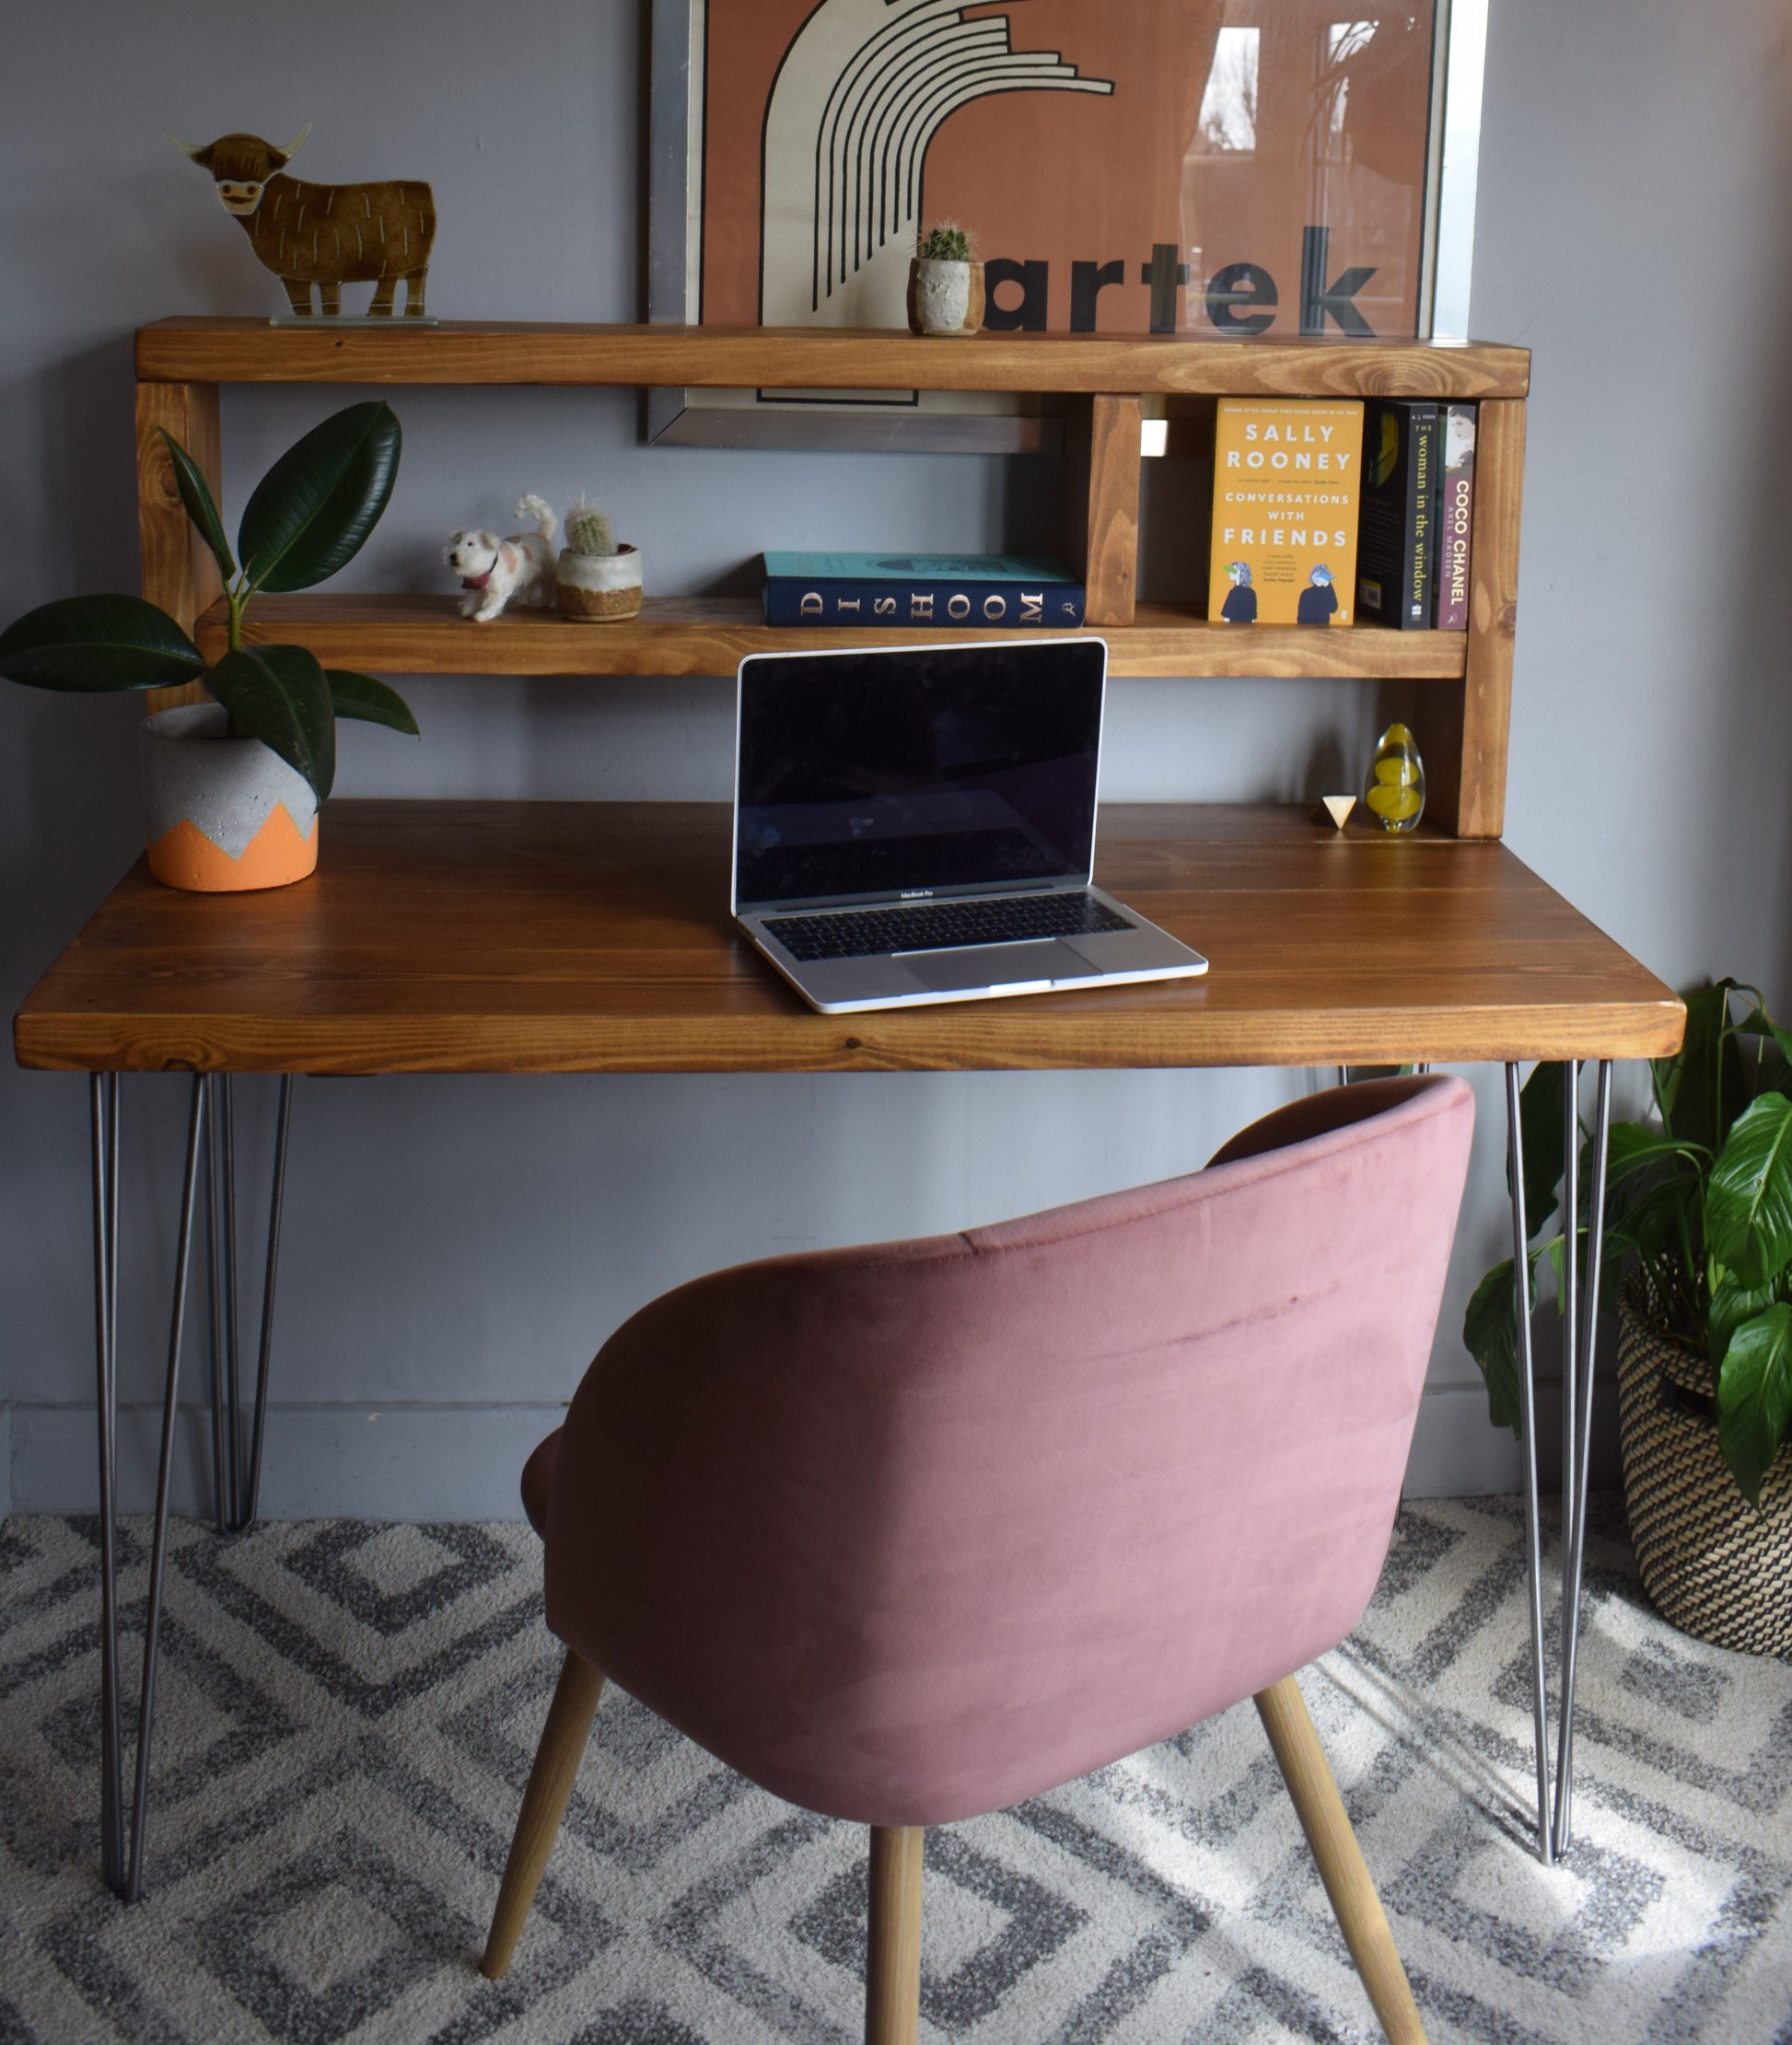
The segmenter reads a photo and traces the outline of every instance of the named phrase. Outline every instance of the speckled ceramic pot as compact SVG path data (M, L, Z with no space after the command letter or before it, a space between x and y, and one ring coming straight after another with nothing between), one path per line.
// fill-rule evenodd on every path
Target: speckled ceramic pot
M145 718L143 737L148 863L154 877L169 886L203 892L255 889L287 885L312 873L318 858L318 807L312 789L301 775L258 740L227 738L227 716L221 705L205 703L166 710Z
M917 258L911 261L906 307L911 331L922 335L970 337L981 330L985 308L983 264L980 261L931 261Z
M578 622L612 622L634 616L643 603L643 568L640 549L623 542L613 555L589 555L564 549L559 557L556 577L556 598L562 615Z

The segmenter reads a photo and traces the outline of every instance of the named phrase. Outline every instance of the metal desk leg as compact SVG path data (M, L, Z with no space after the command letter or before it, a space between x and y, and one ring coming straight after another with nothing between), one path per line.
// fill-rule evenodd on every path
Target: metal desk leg
M1546 1865L1554 1859L1550 1817L1547 1701L1542 1594L1542 1546L1536 1447L1535 1377L1531 1339L1519 1068L1515 1062L1506 1065L1509 1172L1512 1199L1516 1307L1526 1507L1527 1557L1533 1697L1533 1718L1540 1856Z
M253 1422L245 1486L246 1505L240 1526L244 1530L254 1524L258 1512L271 1357L276 1277L295 1075L288 1074L281 1076L264 1272Z
M118 1073L94 1074L90 1081L94 1222L98 1414L102 1613L101 1655L101 1828L103 1877L110 1888L121 1889L124 1877L121 1737L119 1709L116 1552L116 1341L118 1209Z
M141 1889L149 1757L152 1737L173 1447L178 1410L178 1384L206 1092L205 1079L196 1074L193 1081L171 1311L140 1696L129 1866L122 1892L127 1902L137 1900Z
M1580 1375L1573 1407L1565 1410L1563 1547L1564 1551L1564 1600L1562 1621L1562 1694L1557 1758L1553 1845L1556 1855L1565 1852L1571 1838L1573 1728L1578 1627L1583 1574L1593 1397L1594 1347L1600 1275L1611 1107L1611 1061L1600 1062L1587 1231L1587 1261L1579 1326ZM1570 1086L1566 1115L1571 1132L1577 1121L1575 1089ZM1565 1349L1573 1321L1570 1308L1565 1323Z
M282 1076L252 1435L243 1430L236 1389L236 1248L234 1163L227 1077L194 1074L173 1284L131 1813L127 1838L119 1672L117 1415L120 1205L119 1074L92 1075L91 1098L102 1602L101 1663L102 1865L106 1884L127 1900L135 1900L141 1888L174 1441L178 1422L178 1382L202 1164L207 1191L211 1285L214 1474L219 1532L250 1525L258 1493L271 1358L274 1290L292 1100L292 1077Z
M212 1108L206 1159L215 1522L219 1534L239 1529L243 1523L240 1506L241 1439L239 1385L238 1246L232 1075L214 1073L205 1078Z

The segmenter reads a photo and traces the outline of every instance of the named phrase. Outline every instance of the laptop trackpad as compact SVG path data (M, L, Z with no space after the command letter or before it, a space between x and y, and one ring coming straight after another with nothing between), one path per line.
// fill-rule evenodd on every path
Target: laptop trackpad
M1053 939L1006 945L986 945L900 955L900 963L933 992L1054 982L1098 976L1099 970L1062 942Z

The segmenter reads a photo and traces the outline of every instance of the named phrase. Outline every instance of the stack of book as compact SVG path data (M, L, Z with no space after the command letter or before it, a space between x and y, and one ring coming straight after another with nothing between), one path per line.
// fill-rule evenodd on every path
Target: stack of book
M1362 619L1399 629L1466 630L1476 420L1473 404L1397 401L1223 401L1216 412L1209 618L1223 622L1346 626Z
M1474 405L1409 401L1371 401L1366 421L1364 503L1357 582L1358 606L1367 617L1399 629L1467 630L1469 611L1469 564L1476 427Z

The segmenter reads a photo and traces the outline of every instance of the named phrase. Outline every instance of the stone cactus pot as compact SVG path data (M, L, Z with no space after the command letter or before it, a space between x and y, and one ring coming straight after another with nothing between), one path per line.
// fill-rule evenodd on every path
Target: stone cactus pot
M983 264L980 261L933 261L911 259L907 300L909 329L916 334L969 337L981 331L985 308Z
M639 548L623 542L613 555L582 554L568 549L560 553L556 575L556 597L562 615L577 622L613 622L634 616L640 610L644 598L642 556Z
M145 719L143 741L148 865L154 877L170 887L201 891L246 890L285 886L313 873L318 858L318 807L314 792L301 775L257 739L227 738L227 713L218 704L205 703L164 710Z

